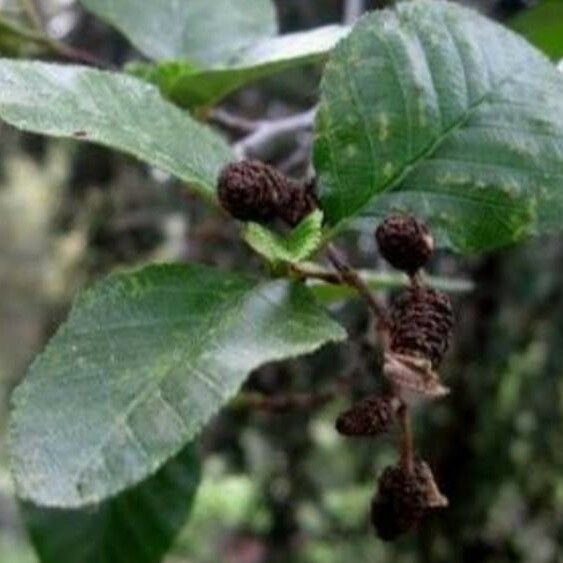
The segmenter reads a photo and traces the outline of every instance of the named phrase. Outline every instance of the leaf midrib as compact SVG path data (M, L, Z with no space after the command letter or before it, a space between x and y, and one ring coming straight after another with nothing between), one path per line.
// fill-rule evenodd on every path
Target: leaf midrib
M375 200L385 193L391 191L401 183L413 170L420 162L426 159L439 149L441 144L447 140L451 134L455 132L465 125L479 107L499 88L512 81L512 75L506 77L494 84L494 89L488 91L467 107L467 110L455 121L436 139L425 149L405 164L401 172L386 183L383 184L381 189L374 194L367 202L358 207L345 218L341 220L325 233L323 240L327 241L335 236L339 233L365 209L372 205Z
M377 198L386 193L391 191L403 182L416 167L438 150L441 145L454 133L463 127L470 119L474 115L475 111L485 103L506 84L514 80L524 65L519 65L507 72L505 76L494 82L491 81L489 89L468 105L464 112L454 121L433 141L404 165L401 171L385 183L365 202L324 232L323 240L324 244L346 228L348 224L352 221L366 209L372 205ZM468 87L466 68L461 60L465 78L464 83ZM387 38L378 33L379 38L383 44L387 45ZM396 69L395 61L390 57L391 66ZM362 116L362 110L358 107L358 113ZM433 72L429 72L431 78L434 78ZM454 39L454 45L458 48L457 43ZM424 50L424 57L428 56ZM451 34L447 25L446 29ZM355 99L354 104L358 105Z

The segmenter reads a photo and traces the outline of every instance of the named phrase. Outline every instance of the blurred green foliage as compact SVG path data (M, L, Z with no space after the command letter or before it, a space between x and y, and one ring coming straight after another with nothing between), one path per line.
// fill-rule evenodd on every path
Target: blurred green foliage
M563 2L560 0L541 0L537 5L526 11L519 14L512 19L509 24L513 29L521 34L551 58L557 61L563 57Z

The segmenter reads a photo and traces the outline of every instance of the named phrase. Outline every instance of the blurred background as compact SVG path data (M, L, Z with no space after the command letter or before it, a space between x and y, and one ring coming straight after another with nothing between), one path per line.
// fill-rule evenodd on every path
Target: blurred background
M246 387L266 394L319 391L341 377L352 380L350 394L320 409L282 414L258 412L236 401L216 419L203 436L204 476L192 518L175 545L167 563L196 563L491 562L563 563L563 239L553 237L478 258L460 258L442 252L432 262L431 273L474 280L474 291L453 296L458 322L455 341L443 374L453 393L431 409L416 414L415 427L419 448L432 467L452 507L428 520L419 531L394 544L384 544L369 530L368 509L377 473L397 456L391 441L342 440L334 430L334 417L354 398L378 387L378 367L365 306L353 301L333 309L356 340L344 346L326 348L311 357L263 368L252 375ZM10 393L67 312L78 290L114 269L150 261L189 260L230 268L259 269L259 264L238 238L236 225L207 210L174 180L115 152L85 144L41 138L0 125L0 563L32 563L36 561L19 516L10 481L5 440ZM51 36L117 65L140 58L116 32L83 11L73 0L35 0L38 16ZM309 109L316 101L320 68L308 68L266 80L232 96L224 106L229 112L250 119L281 117ZM463 0L524 33L555 60L563 59L563 0ZM347 3L339 0L277 0L281 30L291 31L343 20ZM260 156L296 176L306 174L311 135L306 131L277 140ZM357 266L386 269L378 260L372 233L358 233L343 241ZM18 42L0 22L0 53L4 56L54 58L35 46ZM25 20L28 1L0 0L0 15L13 21ZM363 2L365 10L382 8L385 1ZM224 133L237 139L241 132L227 126Z

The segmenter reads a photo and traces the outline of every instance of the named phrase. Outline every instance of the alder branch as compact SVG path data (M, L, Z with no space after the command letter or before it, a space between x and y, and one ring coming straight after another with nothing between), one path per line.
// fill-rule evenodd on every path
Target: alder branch
M327 256L332 265L341 279L342 282L355 288L359 294L363 297L372 311L376 319L377 329L383 350L387 347L389 327L390 323L386 309L378 301L367 284L359 275L354 268L350 265L345 257L341 252L334 244L330 243L327 246Z

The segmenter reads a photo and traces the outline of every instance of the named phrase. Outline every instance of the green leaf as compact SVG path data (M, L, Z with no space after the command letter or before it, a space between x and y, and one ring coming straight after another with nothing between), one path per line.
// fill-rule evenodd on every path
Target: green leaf
M133 155L188 182L199 194L211 200L215 199L215 184L220 168L235 157L223 139L176 107L162 99L157 89L133 77L79 67L0 59L0 118L21 129L53 136L74 138L97 143L118 149Z
M250 83L291 68L322 61L339 40L343 38L350 30L345 27L333 25L319 28L310 31L293 33L274 38L264 40L235 56L228 64L200 70L188 63L180 62L167 62L156 65L140 64L129 65L128 70L132 73L159 86L164 95L180 106L188 108L213 105L232 92Z
M448 243L460 251L473 252L502 246L532 233L541 233L561 228L563 200L563 77L544 56L515 34L469 10L448 2L421 0L398 4L395 10L385 10L364 17L347 39L340 43L326 67L316 128L315 161L320 180L322 205L330 228L327 236L333 235L360 214L377 217L391 209L408 210L429 219L433 227L445 235Z
M96 503L145 479L198 434L204 424L236 393L250 371L268 362L311 352L324 343L344 339L345 331L320 308L304 286L283 281L259 281L242 275L222 272L201 266L165 265L148 267L135 272L114 275L85 292L75 304L68 319L29 369L28 377L14 393L10 432L13 475L19 497L44 506L75 507Z
M87 508L70 510L40 507L29 503L22 503L24 519L42 563L160 563L171 546L177 534L181 531L189 517L200 479L200 465L194 446L189 444L177 456L169 461L153 476L131 489L110 500Z
M318 249L322 239L322 227L323 215L321 211L317 210L306 217L300 223L287 237L283 237L256 223L247 223L244 228L243 237L250 247L273 264L281 262L296 263L306 259Z
M223 62L228 62L237 51L247 47L262 39L276 35L277 29L275 9L271 0L190 0L184 1L168 0L80 0L84 6L123 32L137 49L153 60L182 59L198 63L205 66Z
M557 60L563 57L563 2L560 0L543 0L536 6L530 9L523 11L509 22L510 27L524 36L533 44L539 48L554 60Z

